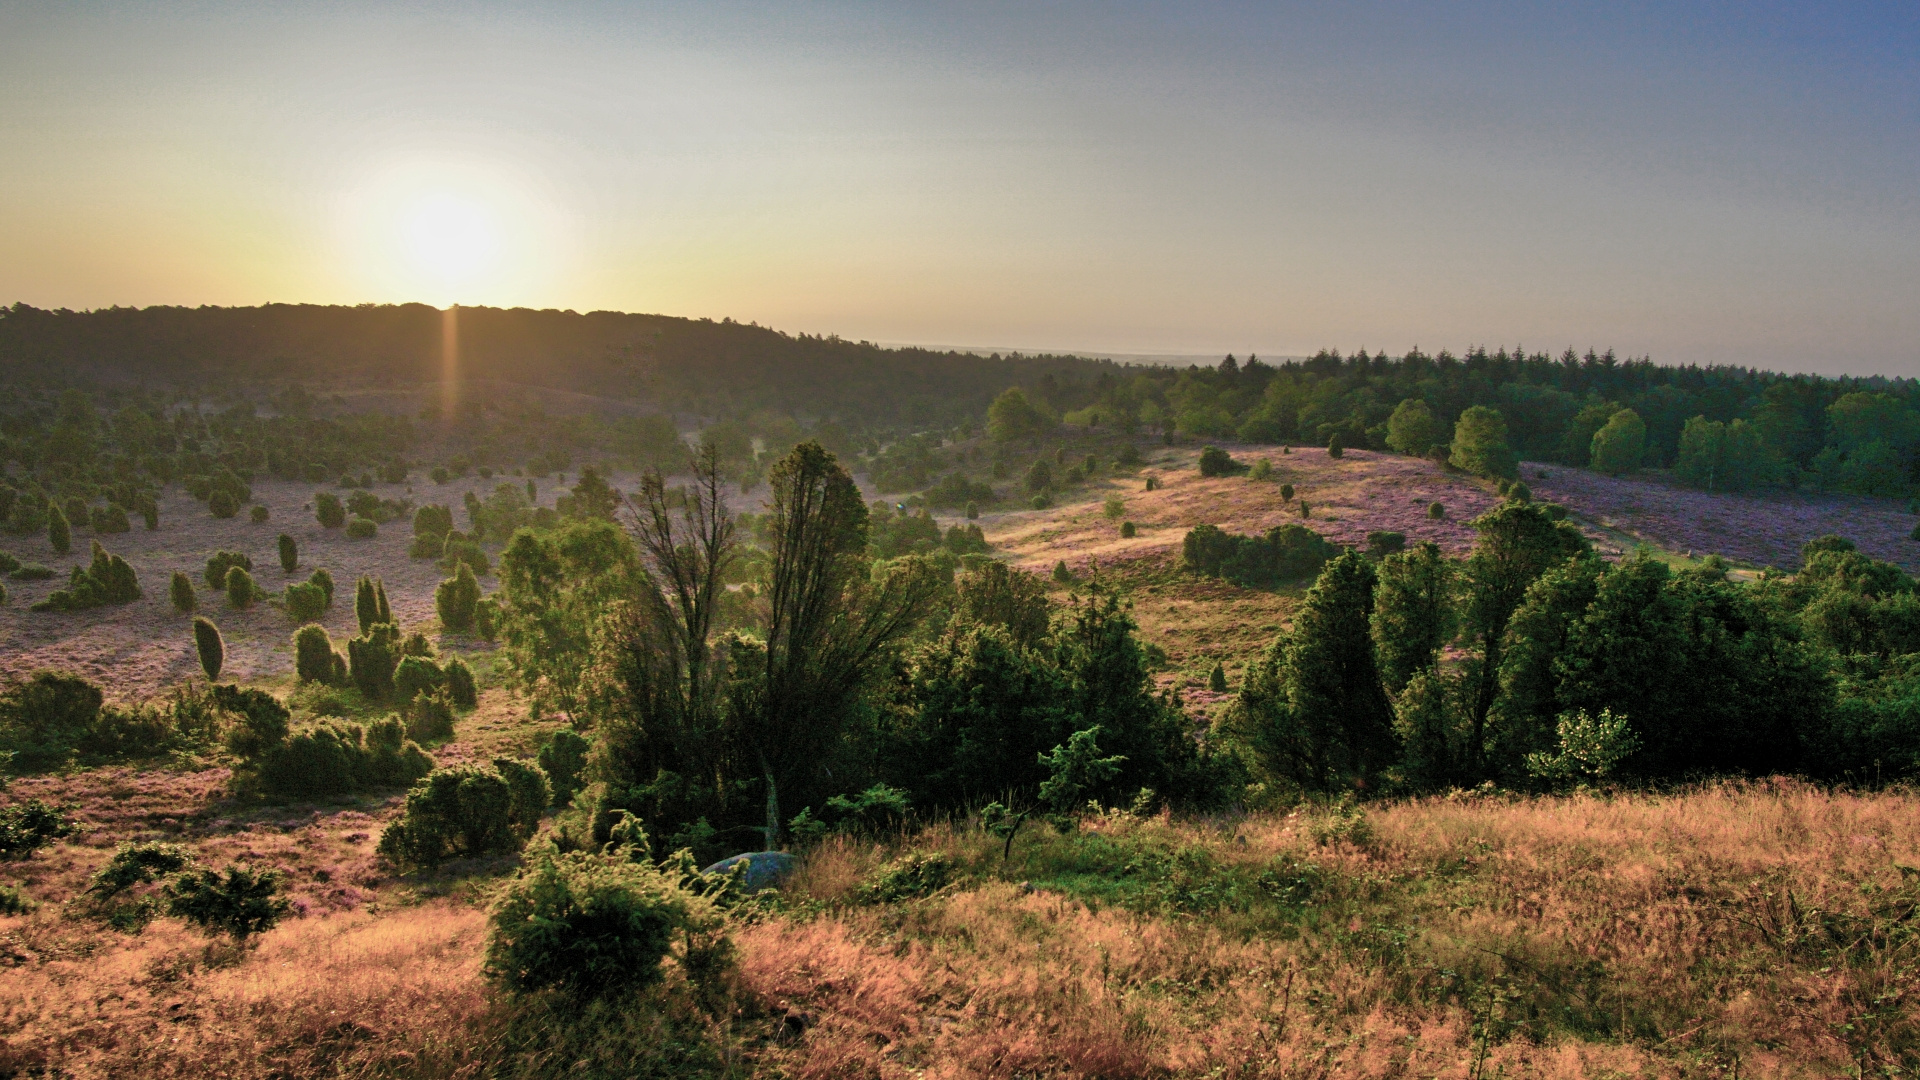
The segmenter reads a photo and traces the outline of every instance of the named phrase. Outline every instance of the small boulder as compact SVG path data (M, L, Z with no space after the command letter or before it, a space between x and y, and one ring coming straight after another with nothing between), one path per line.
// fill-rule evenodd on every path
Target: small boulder
M736 866L745 866L740 872L739 885L744 892L755 892L778 883L793 872L797 862L791 853L776 851L760 851L739 854L722 860L706 868L702 874L710 876L724 876L733 871Z

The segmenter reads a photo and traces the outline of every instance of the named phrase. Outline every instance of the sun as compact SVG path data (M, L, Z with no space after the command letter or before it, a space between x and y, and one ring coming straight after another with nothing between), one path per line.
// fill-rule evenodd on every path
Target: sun
M454 288L486 278L498 264L500 237L495 215L483 202L453 193L431 192L417 196L399 208L400 246L413 270L442 288Z
M337 218L344 269L352 278L356 294L397 302L423 301L436 305L521 304L552 285L571 226L539 185L500 163L460 158L420 158L385 162L368 168L340 191Z

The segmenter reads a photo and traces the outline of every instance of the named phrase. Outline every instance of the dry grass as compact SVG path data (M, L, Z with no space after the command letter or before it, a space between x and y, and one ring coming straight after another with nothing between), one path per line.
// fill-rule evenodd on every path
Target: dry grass
M741 1008L718 1022L657 1003L614 1010L587 1024L563 1010L517 1011L491 996L479 973L485 926L478 907L443 901L293 919L244 951L213 947L166 919L134 938L91 929L57 904L0 924L8 967L0 985L0 1076L41 1068L68 1076L412 1076L689 1074L812 1077L1505 1077L1898 1075L1920 1051L1912 866L1920 863L1920 796L1834 793L1785 782L1708 788L1667 796L1437 799L1373 807L1358 815L1323 808L1203 822L1099 816L1066 836L1031 824L1003 863L998 841L960 824L886 843L840 839L811 852L783 908L739 925ZM945 853L957 869L953 885L920 900L861 907L854 887L902 848ZM769 1039L790 1007L808 1026L797 1041ZM678 1044L671 1068L639 1048Z

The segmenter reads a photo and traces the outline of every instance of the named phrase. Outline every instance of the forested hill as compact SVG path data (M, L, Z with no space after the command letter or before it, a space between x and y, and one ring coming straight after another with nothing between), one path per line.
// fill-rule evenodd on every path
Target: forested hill
M981 415L994 394L1011 384L1034 384L1051 375L1062 381L1089 381L1118 365L1073 357L1040 356L997 358L915 349L886 349L833 337L791 336L755 325L640 314L462 307L457 314L462 376L629 398L706 415L745 414L761 409L838 419L863 427L877 424L913 426ZM0 362L7 378L87 379L115 383L194 385L211 380L278 383L419 382L441 377L443 312L426 305L111 308L85 312L51 311L18 304L0 311Z

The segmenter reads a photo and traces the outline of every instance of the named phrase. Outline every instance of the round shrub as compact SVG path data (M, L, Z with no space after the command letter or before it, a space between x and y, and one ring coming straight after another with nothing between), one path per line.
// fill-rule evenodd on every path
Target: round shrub
M310 582L298 582L285 587L285 607L289 616L302 623L311 623L321 618L327 607L325 594L321 587Z
M977 503L973 501L968 501L965 507L965 515L968 520L976 520L979 516L979 509Z
M258 591L255 583L250 574L244 567L233 566L228 569L224 585L229 604L235 608L246 608L252 605Z
M208 587L212 589L221 589L225 587L229 569L238 566L250 572L254 567L249 556L239 552L218 551L207 560L204 578Z
M376 522L368 518L362 517L355 517L346 524L346 535L352 539L370 539L376 537L378 529Z
M560 728L553 732L540 746L537 753L537 763L547 775L554 807L564 807L570 803L574 795L585 786L584 776L591 745L588 740L569 728Z
M224 661L224 643L217 626L208 618L202 616L194 618L193 631L198 659L209 682L217 680Z
M377 849L381 855L402 869L430 868L454 858L480 857L517 852L530 834L516 822L514 788L498 769L464 765L434 771L407 794L404 813L384 830Z
M1508 499L1518 502L1525 503L1531 501L1531 492L1529 486L1523 482L1516 482L1509 487L1507 494Z
M183 614L191 613L197 608L197 598L194 586L189 576L184 572L176 570L172 573L169 590L171 603L176 610Z
M1203 449L1199 459L1199 472L1202 477L1216 477L1229 475L1237 471L1237 463L1222 449L1210 446Z
M473 627L475 609L481 597L481 591L473 570L466 562L460 562L453 577L443 581L435 590L436 611L443 626L450 631L467 632Z
M1134 538L1137 534L1137 527L1131 520L1121 523L1120 534L1123 538Z
M422 743L440 742L453 737L455 717L451 703L443 689L418 694L405 708L408 737Z
M277 542L279 559L285 573L291 575L298 567L298 551L297 544L293 537L284 533L279 535Z
M1427 514L1430 519L1443 519L1446 515L1445 507L1441 502L1435 501L1430 504L1427 510Z
M251 507L249 514L251 522L257 524L265 523L269 520L270 514L269 508L262 504L256 504Z
M276 870L256 871L244 865L236 864L227 868L223 874L204 869L187 871L174 878L167 886L169 914L182 918L210 934L226 932L238 941L271 928L292 909L290 902L278 894L284 876Z
M346 525L346 514L344 505L336 494L326 491L316 493L314 502L316 517L319 523L325 528L338 528Z
M232 494L223 490L211 492L208 504L210 513L216 518L224 520L233 518L238 513L239 503Z
M333 601L334 591L334 581L329 571L325 567L316 569L310 577L309 582L320 587L324 591L326 605L330 607Z
M455 706L462 708L474 708L477 704L477 685L472 670L462 658L455 657L446 665L446 688L450 699Z
M1283 502L1291 502L1294 497L1295 489L1291 483L1283 483L1281 487L1281 493L1283 497Z
M295 632L293 640L298 678L303 682L329 683L333 681L333 669L334 654L330 636L324 626L309 623Z
M1327 448L1329 457L1337 459L1344 457L1345 441L1341 433L1336 431L1330 436Z
M546 853L506 887L491 916L492 927L486 969L491 978L518 992L554 989L581 999L610 998L660 981L661 963L673 943L684 935L715 931L721 922L712 902L683 888L673 873L622 856L576 853Z
M1051 505L1051 501L1045 494L1035 494L1030 501L1030 506L1035 510L1043 510L1047 508Z
M417 695L429 693L440 688L446 681L445 672L433 659L417 656L405 656L395 669L394 682L396 699L403 704L410 702Z

